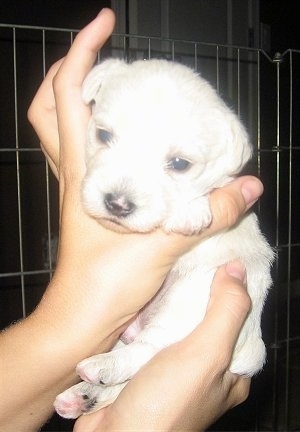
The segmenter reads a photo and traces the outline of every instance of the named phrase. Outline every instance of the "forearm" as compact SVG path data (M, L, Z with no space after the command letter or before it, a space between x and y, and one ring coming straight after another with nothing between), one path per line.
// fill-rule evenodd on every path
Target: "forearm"
M105 331L104 326L100 329L89 329L81 323L79 306L69 298L69 307L62 311L62 304L66 301L67 289L61 289L54 281L47 293L47 299L43 300L35 312L28 318L6 329L0 336L0 354L1 380L0 395L1 401L0 430L7 432L22 432L38 430L51 414L53 410L53 402L57 394L76 382L78 378L75 373L76 364L84 358L92 354L109 349L114 336L109 331ZM58 289L62 297L58 296Z
M70 383L75 383L74 368L68 367L69 362L65 361L57 366L55 359L59 362L60 351L57 346L57 342L43 325L36 325L31 318L10 327L1 336L1 397L0 430L7 432L25 432L38 430L51 414L53 410L52 406L55 394Z

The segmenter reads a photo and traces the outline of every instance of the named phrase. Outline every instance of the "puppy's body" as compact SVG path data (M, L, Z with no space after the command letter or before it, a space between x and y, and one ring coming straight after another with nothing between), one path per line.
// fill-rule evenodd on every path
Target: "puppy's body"
M83 187L83 202L87 212L109 228L130 232L146 232L160 226L167 232L174 231L189 235L199 232L210 224L211 218L208 197L210 191L227 183L238 173L252 155L246 132L237 118L227 107L208 83L187 67L161 60L141 61L128 65L118 60L108 60L90 72L84 86L84 97L87 103L94 101L93 114L89 129L87 156L87 172ZM209 297L211 282L217 267L224 263L238 259L246 265L248 290L252 301L252 309L239 337L230 368L232 372L251 376L262 368L265 358L265 348L261 338L260 321L263 304L271 282L270 267L274 254L260 232L255 214L248 214L234 227L208 239L180 258L170 272L161 290L125 332L114 349L110 352L84 360L78 366L77 371L85 381L67 390L56 398L55 407L61 415L72 418L110 404L117 396L126 383L157 351L189 334L203 318Z

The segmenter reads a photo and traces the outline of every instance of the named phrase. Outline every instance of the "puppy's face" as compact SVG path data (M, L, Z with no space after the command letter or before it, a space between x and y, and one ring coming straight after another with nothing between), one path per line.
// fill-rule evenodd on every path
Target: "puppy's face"
M187 233L198 231L210 222L207 194L214 188L224 184L243 167L252 154L245 131L233 113L228 109L208 83L185 66L160 60L140 61L128 65L118 60L108 60L92 70L84 83L83 94L86 103L94 101L93 112L88 132L87 171L83 186L83 202L88 213L112 229L145 232L160 226L165 229Z

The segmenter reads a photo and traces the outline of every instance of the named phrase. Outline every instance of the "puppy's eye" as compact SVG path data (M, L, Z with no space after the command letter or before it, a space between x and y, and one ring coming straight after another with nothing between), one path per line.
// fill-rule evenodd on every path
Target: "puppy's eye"
M190 162L184 159L177 157L173 158L168 162L168 167L176 171L183 171L187 170L190 166L191 165Z
M113 134L107 130L103 129L97 129L96 132L97 139L101 141L104 144L108 144L111 140L112 142Z

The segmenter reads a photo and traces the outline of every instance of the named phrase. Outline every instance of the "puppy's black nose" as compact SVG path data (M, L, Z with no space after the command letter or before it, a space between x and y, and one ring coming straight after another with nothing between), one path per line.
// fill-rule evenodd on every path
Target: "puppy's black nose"
M104 199L104 203L108 211L113 215L119 217L125 217L132 213L135 209L135 204L130 201L126 196L118 194L108 193L106 193Z

